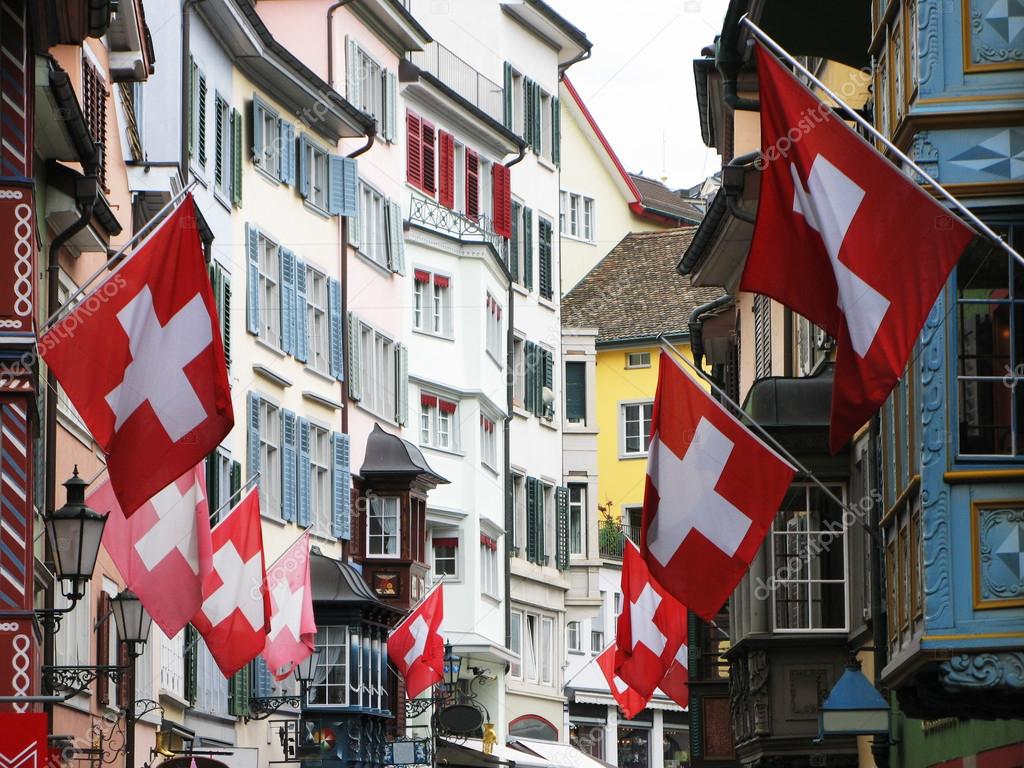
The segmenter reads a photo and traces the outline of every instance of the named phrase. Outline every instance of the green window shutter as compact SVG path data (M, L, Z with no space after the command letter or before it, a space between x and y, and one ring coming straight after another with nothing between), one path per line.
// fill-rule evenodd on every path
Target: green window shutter
M242 198L242 148L243 144L242 133L242 119L240 111L232 109L232 150L231 154L232 174L231 194L233 204L237 206L241 204Z
M192 156L195 151L195 111L196 107L194 99L197 67L194 59L190 54L189 61L189 87L187 109L188 115L188 147L189 155Z
M191 706L195 704L197 696L198 680L198 644L200 640L198 631L189 623L184 629L185 635L184 640L185 648L184 652L185 670L184 695Z
M251 684L250 666L248 663L231 677L229 684L229 713L236 717L247 717L250 713L249 704Z
M511 130L513 126L514 108L514 96L512 88L512 68L510 63L506 61L504 65L503 97L503 123L505 127Z
M361 351L360 346L361 324L357 316L350 312L348 316L348 333L349 339L348 362L348 384L349 398L356 401L361 400Z
M205 167L207 158L206 149L206 102L207 88L205 75L199 70L198 75L198 159L200 166Z
M217 450L208 455L206 459L206 478L208 510L212 518L221 503L222 490L219 486L218 480L219 476L218 468L219 464ZM227 494L223 494L226 498Z
M232 461L230 473L230 498L234 501L235 497L241 489L241 463L237 461Z
M533 210L524 206L524 253L523 276L523 284L527 291L531 291L533 287Z
M509 270L512 276L514 282L519 282L519 255L521 207L518 202L513 201L511 207L511 231L509 249Z
M586 362L567 362L565 366L565 416L567 420L574 422L583 422L586 418Z
M545 403L542 410L543 417L550 420L554 418L554 392L553 375L554 359L553 352L546 350L541 350L543 366L543 386L547 388L552 394L552 398L550 403Z
M539 247L538 251L540 292L541 296L548 299L553 297L552 252L552 225L545 219L538 219Z
M552 160L557 167L560 167L560 99L554 96L551 101L552 105Z
M535 380L536 376L535 365L536 349L534 344L527 340L524 345L525 382L524 389L524 404L527 411L536 414L536 407L535 403L536 395L536 389Z
M533 147L536 152L540 153L542 145L542 127L541 90L538 83L533 83L533 110L532 114L534 123L532 130Z
M226 365L230 371L231 356L230 333L230 304L231 294L229 277L218 261L212 261L210 267L210 276L221 333Z
M532 477L526 477L526 553L528 561L536 563L539 557L538 522L538 492L539 481Z
M523 85L523 112L524 116L523 127L523 138L531 148L533 144L532 137L532 112L533 104L532 100L533 84L531 79L523 77L522 81Z
M224 165L226 147L225 146L224 126L221 117L225 107L225 102L219 95L215 95L215 152L214 179L215 183L218 187L222 185L225 171Z
M568 489L564 487L557 487L555 492L556 508L556 567L563 571L568 569L569 565L568 526Z

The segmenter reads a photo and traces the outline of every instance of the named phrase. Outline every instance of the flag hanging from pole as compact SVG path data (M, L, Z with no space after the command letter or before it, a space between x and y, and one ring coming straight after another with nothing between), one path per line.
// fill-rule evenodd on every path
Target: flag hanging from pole
M271 602L270 625L263 656L272 675L278 680L285 679L297 664L308 658L314 652L317 629L314 618L310 569L310 535L308 530L267 569L267 583Z

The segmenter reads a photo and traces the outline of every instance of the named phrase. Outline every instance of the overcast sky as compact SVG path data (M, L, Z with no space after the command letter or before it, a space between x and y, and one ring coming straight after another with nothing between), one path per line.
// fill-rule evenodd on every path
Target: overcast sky
M656 178L667 176L667 183L672 189L691 186L719 168L719 157L702 143L696 106L692 62L720 29L729 0L635 0L626 4L609 0L547 0L558 12L586 33L593 45L592 58L572 66L567 73L627 170Z

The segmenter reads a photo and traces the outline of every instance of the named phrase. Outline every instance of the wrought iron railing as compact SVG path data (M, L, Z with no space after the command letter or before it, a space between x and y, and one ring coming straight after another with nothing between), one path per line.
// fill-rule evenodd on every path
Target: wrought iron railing
M603 557L622 559L627 539L638 545L640 540L640 527L629 525L607 525L600 528L599 535L599 553Z
M489 218L482 214L475 221L463 214L440 204L434 200L414 195L412 199L409 221L443 234L452 235L462 241L490 243L502 257L506 258L504 245L505 239L494 232Z
M433 41L421 51L410 52L410 61L421 69L431 74L458 94L499 122L503 122L504 98L504 88L480 73L474 68L450 50Z

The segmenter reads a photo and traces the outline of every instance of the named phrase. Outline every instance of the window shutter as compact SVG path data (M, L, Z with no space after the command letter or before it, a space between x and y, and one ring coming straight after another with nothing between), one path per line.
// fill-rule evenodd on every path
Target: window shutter
M531 148L533 147L532 131L533 121L532 117L533 103L532 97L533 89L533 83L531 79L523 77L523 89L524 95L523 104L524 118L523 135L522 137Z
M387 203L387 229L389 241L388 245L389 249L388 254L389 265L392 271L404 275L405 271L405 261L404 244L403 221L401 207L397 201L392 200Z
M584 421L586 416L586 366L585 362L567 362L565 368L565 395L566 399L565 410L566 418L571 421Z
M328 200L328 210L330 214L348 217L356 217L358 213L358 165L357 160L338 155L331 155L328 160L329 167Z
M303 198L308 198L310 193L311 184L310 177L310 154L309 149L310 143L304 134L298 141L299 148L297 190Z
M479 158L477 153L467 147L465 151L466 193L466 216L475 222L479 216Z
M386 141L391 142L395 141L397 130L397 76L392 70L385 70L384 75L384 90L385 98L383 128L383 137Z
M252 675L253 679L252 686L253 695L258 698L270 697L273 693L273 680L268 667L262 656L257 656L252 663Z
M492 206L495 233L506 238L511 237L511 204L510 169L503 164L495 163L492 167Z
M188 151L190 156L195 153L195 105L194 101L195 83L197 68L194 57L190 55L189 60L188 106ZM89 70L83 65L83 79L84 81Z
M348 363L348 386L349 398L356 401L361 400L361 373L360 369L361 361L360 338L361 323L351 311L348 315L348 334L349 340Z
M296 331L295 342L293 346L293 354L298 361L303 362L308 362L309 332L308 314L307 273L306 264L300 260L296 260L296 277L295 282L296 288L295 315Z
M350 462L350 439L348 434L332 433L331 437L333 462L332 523L332 535L340 539L351 540Z
M218 94L215 98L215 156L214 179L217 186L222 185L225 171L224 164L226 146L225 145L224 126L221 117L225 107L225 102Z
M520 227L521 211L521 207L519 203L511 201L511 210L509 260L509 270L512 276L513 281L519 282L519 245L521 237Z
M422 143L421 147L422 157L422 187L425 192L432 196L436 193L435 134L434 124L422 119Z
M513 81L511 64L507 60L504 64L503 97L503 123L505 127L511 130L512 128L514 113L514 98L512 88Z
M343 335L341 304L341 289L340 282L334 278L329 278L328 283L328 311L330 352L329 356L330 374L338 380L344 380Z
M184 641L184 661L185 667L184 696L191 706L195 705L198 692L198 657L200 637L194 626L187 624L183 631L185 632Z
M542 368L542 372L540 392L538 403L539 415L547 419L552 419L554 415L553 356L551 351L544 349L539 349ZM546 403L543 392L546 387L552 394L552 399L550 403Z
M439 203L449 208L453 208L455 200L455 154L454 137L449 133L442 131L438 133L439 155L439 164L438 199Z
M113 618L111 614L110 596L105 591L100 591L97 609L98 621L95 632L96 640L96 665L105 666L110 664L109 656L110 628L113 623ZM104 704L109 703L109 681L105 675L98 675L96 682L96 693L99 703Z
M535 401L537 388L535 383L536 377L536 366L535 362L536 352L536 347L532 342L526 341L524 347L525 379L524 405L528 412L536 414L536 406Z
M524 207L523 211L524 219L524 253L523 276L523 285L529 292L533 287L533 214L532 209Z
M568 489L564 487L557 487L555 492L556 508L556 567L563 571L569 569L568 523Z
M419 116L410 111L407 115L407 182L417 187L422 187L423 183L422 146L422 126Z
M297 483L298 447L296 413L282 408L281 412L282 458L282 476L281 480L282 496L281 514L283 519L289 522L295 520L296 514Z
M232 461L230 469L230 494L229 498L233 501L241 489L241 464L237 461Z
M232 109L232 178L231 191L233 204L240 205L242 200L242 148L243 144L242 137L242 121L240 111Z
M535 563L539 561L538 516L538 479L531 477L526 477L526 487L526 548L527 560Z
M205 167L207 157L206 150L206 102L207 88L205 75L202 71L198 71L198 102L197 107L198 127L198 159L200 166Z
M560 99L554 96L551 101L552 115L552 160L555 165L560 168Z
M238 717L247 717L250 713L249 703L250 695L251 665L247 664L231 677L229 689L229 711L231 715Z
M228 489L220 489L218 480L219 472L218 454L216 450L206 457L205 461L206 493L208 505L208 510L210 514L212 524L215 513L219 507L222 495L227 500L228 493Z
M357 90L359 84L357 67L358 51L358 45L354 40L346 36L345 42L346 58L346 98L351 103L358 106L359 102Z
M255 95L251 104L252 123L253 127L252 136L252 152L254 164L261 165L263 156L264 142L263 122L261 118L261 110L258 99Z
M361 245L360 239L361 219L362 185L355 178L355 202L353 206L353 215L347 219L347 227L348 244L358 250Z
M248 451L248 471L247 478L252 479L260 469L260 397L252 392L248 392L248 410L249 418L247 447Z
M295 279L296 259L294 252L283 247L279 249L281 284L280 294L281 294L280 320L282 332L281 337L282 350L289 355L294 353L296 330L296 283Z
M541 296L548 299L552 298L553 292L552 261L552 226L546 219L540 219L538 224L539 236L539 270L540 292Z
M248 269L248 295L247 318L247 331L258 336L260 329L259 288L259 244L258 231L252 224L246 224L246 246Z
M395 348L396 354L396 421L401 426L407 425L408 417L408 350L403 344L397 344Z
M222 322L222 336L226 367L230 372L231 362L231 293L230 276L218 265L221 281L221 297L220 307Z
M311 519L311 464L310 425L308 419L298 418L298 466L297 489L298 504L297 519L298 525L304 528L310 525Z
M279 155L279 178L284 184L294 185L296 178L296 144L294 126L287 121L279 120L279 132L280 140Z
M532 83L532 116L533 120L532 133L532 145L536 153L540 153L542 146L542 107L541 90L538 83Z

